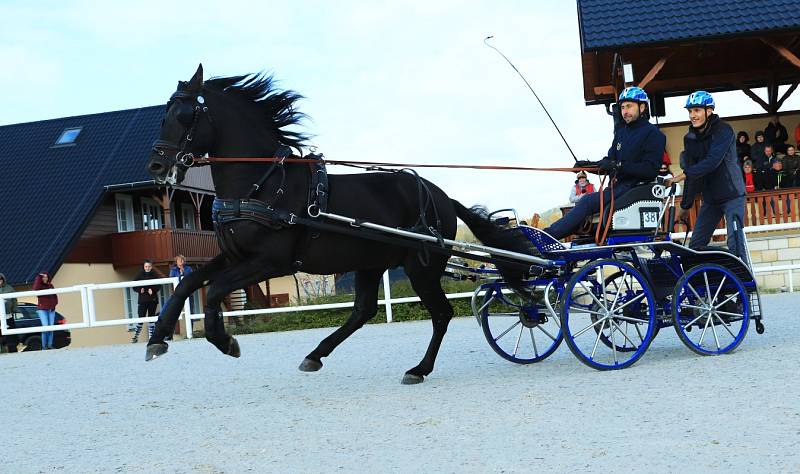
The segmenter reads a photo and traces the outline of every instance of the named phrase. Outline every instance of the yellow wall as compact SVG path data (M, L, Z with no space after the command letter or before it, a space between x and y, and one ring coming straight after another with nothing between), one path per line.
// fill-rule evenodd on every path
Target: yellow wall
M671 169L674 174L680 171L679 162L680 153L683 149L683 138L688 130L689 122L678 122L680 123L661 124L659 127L666 136L667 140L667 151L670 156L672 164ZM759 130L764 130L768 124L770 119L770 115L765 114L758 116L732 117L721 117L733 127L735 133L742 131L747 132L750 138L750 144L755 143L755 132ZM791 112L786 114L780 113L780 121L786 128L789 135L789 139L786 143L794 144L794 132L795 128L800 122L800 112Z
M115 270L111 264L91 264L71 263L62 265L53 278L54 285L59 288L90 283L109 283L133 280L139 268L125 271ZM72 347L94 346L107 344L130 343L131 334L127 329L127 324L122 326L100 327L71 330ZM124 294L123 289L95 291L95 303L97 320L121 319L125 317ZM68 323L81 322L82 318L81 302L79 293L59 295L57 310L66 318ZM147 341L145 336L142 341Z
M313 275L301 272L296 274L300 289L301 300L315 295L312 294L317 287L326 289L328 294L335 294L334 275ZM274 295L284 293L288 294L292 305L298 304L297 299L298 292L297 285L293 276L290 275L278 278L274 278L270 280L270 293ZM310 293L303 288L312 290Z

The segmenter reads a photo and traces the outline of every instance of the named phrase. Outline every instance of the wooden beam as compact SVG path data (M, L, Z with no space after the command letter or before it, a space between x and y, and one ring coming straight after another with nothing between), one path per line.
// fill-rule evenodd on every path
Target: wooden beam
M644 89L656 76L664 66L671 54L660 58L656 63L639 83L637 86Z
M776 50L779 54L796 67L800 69L800 59L792 52L784 46L775 43L769 39L761 37L761 41Z
M740 83L736 84L733 84L737 87L744 93L754 101L760 105L768 113L770 110L769 104L757 95L751 90Z
M615 91L613 86L607 85L609 86L596 86L594 87L594 91L595 95L611 95L613 96Z
M777 104L777 109L780 109L783 104L788 97L794 92L800 83L796 82L790 86L790 87L783 95L779 100Z

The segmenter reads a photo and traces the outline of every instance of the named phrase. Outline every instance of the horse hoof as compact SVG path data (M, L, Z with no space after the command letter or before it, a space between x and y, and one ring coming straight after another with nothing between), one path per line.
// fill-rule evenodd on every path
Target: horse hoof
M424 377L422 376L406 373L406 375L405 373L401 382L404 385L410 385L422 383L424 381Z
M321 369L323 365L320 361L317 361L309 358L305 358L299 366L299 370L305 372L315 372Z
M241 354L240 347L237 340L233 337L230 337L229 348L227 352L227 356L228 355L235 358L239 358Z
M168 352L168 345L165 343L155 343L147 346L146 351L146 355L145 360L149 361L159 357L164 354Z

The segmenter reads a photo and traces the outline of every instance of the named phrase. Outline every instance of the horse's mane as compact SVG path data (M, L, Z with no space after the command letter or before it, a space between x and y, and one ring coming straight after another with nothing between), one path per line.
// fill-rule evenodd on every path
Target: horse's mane
M295 148L299 150L311 136L301 132L285 130L282 128L293 125L297 125L303 120L309 117L295 108L295 102L303 98L303 96L291 90L281 90L277 88L272 75L260 73L226 77L215 77L205 81L204 86L208 88L219 92L239 95L260 107L264 115L272 124L281 144Z

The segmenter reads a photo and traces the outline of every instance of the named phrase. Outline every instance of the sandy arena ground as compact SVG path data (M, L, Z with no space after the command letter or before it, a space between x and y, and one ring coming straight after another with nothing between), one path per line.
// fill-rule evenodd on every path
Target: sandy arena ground
M366 326L336 351L319 373L301 373L295 367L331 329L239 336L243 356L237 360L224 356L204 340L176 342L165 357L145 364L143 344L4 355L0 358L3 434L0 472L87 473L131 472L206 473L423 472L427 473L504 472L800 472L800 317L800 293L764 296L766 334L757 335L753 326L741 347L729 356L701 357L684 348L672 329L662 331L645 356L631 368L614 372L597 372L576 361L564 343L549 360L529 366L514 365L494 355L472 317L454 319L441 351L438 366L424 384L400 386L401 374L419 361L431 333L428 321Z

